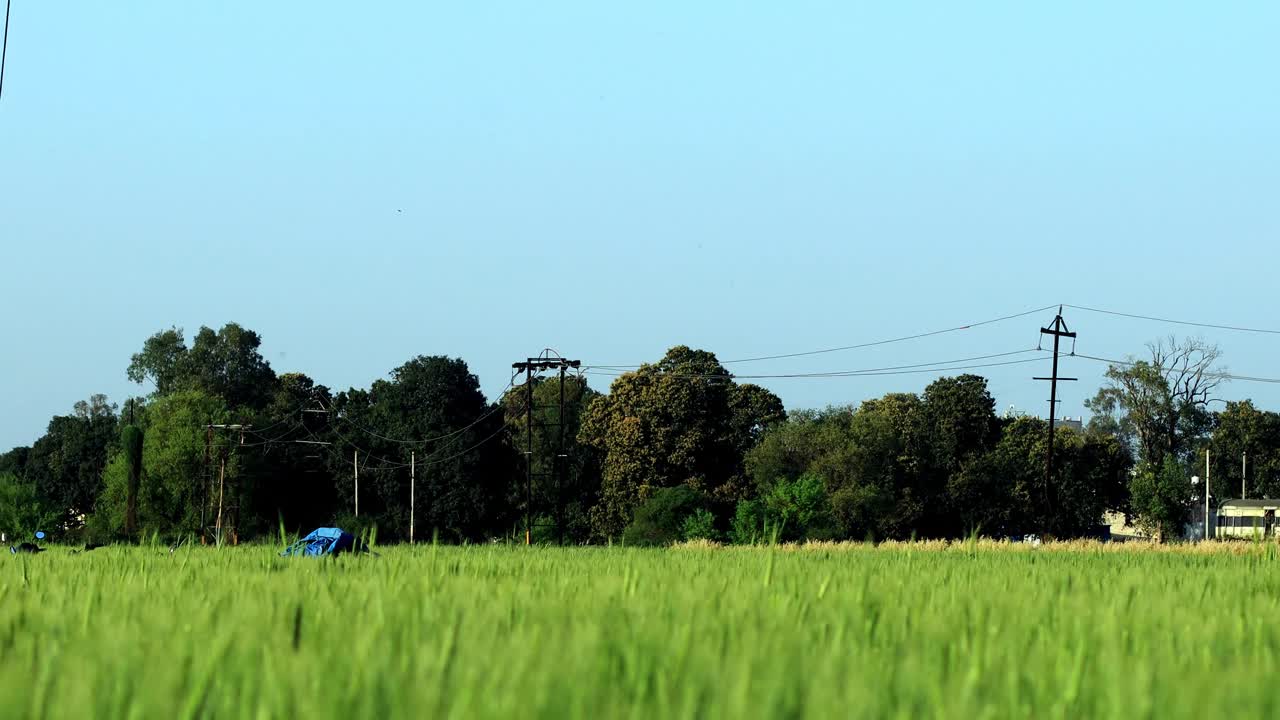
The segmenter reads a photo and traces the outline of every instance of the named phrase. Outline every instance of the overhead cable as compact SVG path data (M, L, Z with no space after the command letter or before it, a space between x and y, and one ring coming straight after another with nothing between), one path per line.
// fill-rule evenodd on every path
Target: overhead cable
M0 43L0 97L2 97L3 91L5 66L7 58L7 42L10 16L11 0L6 0L6 7L2 45Z
M1083 311L1163 323L1252 333L1280 335L1280 330L1257 328L1242 326L1223 324L1198 322L1158 317L1096 308L1078 305L1064 304L1065 307Z
M1022 350L927 363L854 370L807 373L738 375L727 373L720 374L702 373L659 373L659 376L686 379L754 380L763 379L825 378L844 377L859 377L918 374L993 367L1044 361L1049 358L1037 357L1016 360L990 363L957 365L953 363L967 363L972 361L1038 352L1033 348ZM593 370L588 372L599 375L617 376L628 374L624 372Z
M472 428L503 409L501 398L514 384L515 374L503 389L498 392L498 400L493 407L464 427L442 435L421 439L404 439L389 437L381 434L360 424L349 417L338 415L338 419L373 437L384 441L402 444L417 445L427 444L451 438Z
M1027 316L1056 308L1057 303L1027 311L943 329L886 339L816 350L749 357L721 361L721 365L809 356L884 345L956 332ZM584 365L587 369L622 370L638 368L641 364L617 365L604 365Z
M1273 384L1280 384L1280 378L1270 378L1254 376L1240 375L1225 372L1205 371L1201 375L1211 378L1227 380L1235 380L1247 382L1255 382ZM1139 364L1135 361L1127 361L1081 354L1063 355L1064 358L1074 357L1128 367Z

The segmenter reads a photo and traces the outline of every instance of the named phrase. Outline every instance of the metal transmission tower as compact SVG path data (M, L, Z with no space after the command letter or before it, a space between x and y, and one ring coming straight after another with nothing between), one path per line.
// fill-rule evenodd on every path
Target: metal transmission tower
M554 502L555 522L559 541L563 544L564 520L563 513L565 478L567 463L564 411L565 399L565 382L567 369L580 369L581 361L564 359L555 351L547 349L537 358L528 358L523 362L513 363L512 367L517 373L524 372L526 377L525 385L526 469L525 507L526 545L532 544L533 511L533 477L555 478ZM552 458L552 469L535 472L534 415L536 410L552 409L557 409L555 422L540 422L536 425L541 428L554 428L557 436L556 450ZM538 377L546 370L557 370L559 382L559 400L557 405L536 406L534 400L535 373Z
M1051 395L1049 403L1048 443L1046 457L1046 493L1051 493L1054 460L1055 428L1055 416L1057 400L1056 391L1058 381L1076 381L1078 378L1066 378L1058 376L1058 368L1061 338L1065 337L1073 339L1072 355L1074 352L1074 344L1077 334L1069 331L1062 315L1061 305L1053 322L1049 328L1041 327L1041 335L1049 335L1053 337L1053 349L1052 372L1051 377L1036 377L1035 380L1047 380L1051 382Z

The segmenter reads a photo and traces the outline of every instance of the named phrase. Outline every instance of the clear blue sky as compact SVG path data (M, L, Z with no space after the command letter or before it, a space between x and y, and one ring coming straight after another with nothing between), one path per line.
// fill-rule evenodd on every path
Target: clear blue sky
M32 442L52 416L97 391L119 401L136 389L123 375L131 353L158 329L240 322L265 336L264 353L278 371L302 370L335 389L366 385L417 353L465 357L490 395L504 387L511 362L549 346L592 363L656 360L673 343L707 348L725 358L813 349L942 328L1061 302L1197 320L1274 327L1280 185L1280 11L1275 3L543 3L115 2L14 0L6 84L0 112L0 448ZM1042 315L882 348L735 366L742 373L853 369L943 360L1034 347ZM860 401L890 391L922 389L930 375L768 381L791 408ZM1175 328L1069 311L1081 352L1123 356ZM1280 337L1207 331L1233 372L1279 376ZM1047 387L1028 378L1048 368L1018 365L986 370L999 403L1044 412ZM1082 381L1064 389L1062 414L1080 415L1104 368L1077 360L1063 366ZM1280 410L1280 390L1236 382L1223 391Z

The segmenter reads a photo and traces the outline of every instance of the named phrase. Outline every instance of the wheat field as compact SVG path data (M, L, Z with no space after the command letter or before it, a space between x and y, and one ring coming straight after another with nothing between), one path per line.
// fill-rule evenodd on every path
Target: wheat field
M38 556L8 556L0 580L0 704L6 718L921 718L1203 718L1229 711L1237 717L1274 717L1280 636L1280 555L1274 546L1243 543L1176 548L1085 543L1030 547L986 542L738 547L697 544L667 549L403 546L378 549L378 557L281 558L274 547L104 548L79 555L58 547Z

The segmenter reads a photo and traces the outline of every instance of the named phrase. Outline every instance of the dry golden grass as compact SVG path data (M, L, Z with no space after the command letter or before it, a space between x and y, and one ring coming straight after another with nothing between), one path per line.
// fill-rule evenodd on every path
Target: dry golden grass
M673 549L688 550L700 550L715 549L723 546L720 542L704 539L697 539L693 540L683 541L672 545Z
M893 552L910 550L932 552L1001 552L1020 553L1029 552L1110 553L1114 554L1149 553L1196 555L1222 555L1243 556L1273 553L1280 547L1275 543L1232 540L1197 542L1158 543L1150 540L1133 540L1122 542L1104 542L1090 539L1085 540L1045 541L1038 545L986 538L974 540L946 540L884 541L877 543L846 541L808 541L800 543L780 543L771 547L784 552L837 551L870 551ZM701 539L677 543L671 547L677 550L713 550L739 547Z

